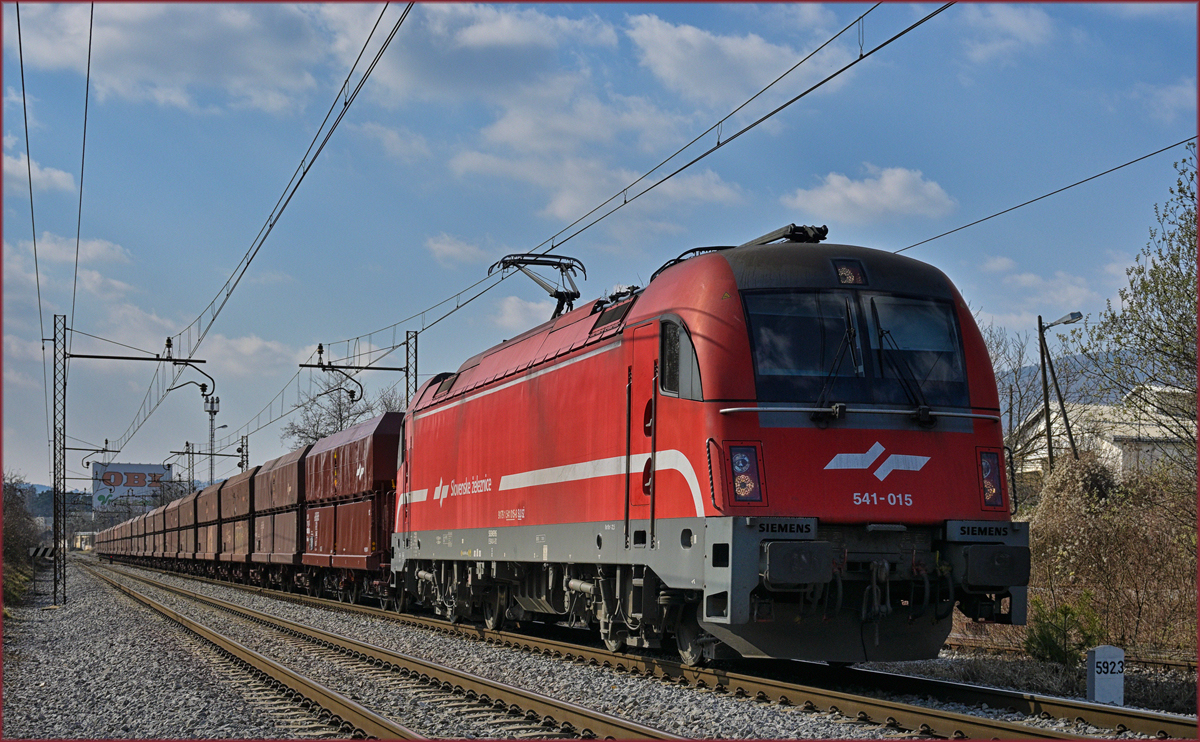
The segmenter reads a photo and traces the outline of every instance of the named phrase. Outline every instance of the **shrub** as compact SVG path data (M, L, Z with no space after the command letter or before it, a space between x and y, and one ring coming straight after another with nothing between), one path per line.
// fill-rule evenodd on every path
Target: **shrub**
M1102 635L1099 617L1090 605L1092 596L1085 590L1073 602L1063 602L1052 608L1039 598L1034 598L1030 605L1030 614L1024 646L1031 657L1037 660L1056 663L1069 668L1078 667L1088 650L1100 642Z
M1031 616L1033 596L1041 598L1046 620L1086 589L1090 596L1088 605L1100 618L1100 640L1135 651L1146 649L1172 650L1194 655L1196 644L1196 536L1194 516L1190 523L1181 502L1189 499L1184 488L1162 472L1145 472L1119 481L1094 455L1084 454L1079 461L1064 457L1048 479L1031 522Z

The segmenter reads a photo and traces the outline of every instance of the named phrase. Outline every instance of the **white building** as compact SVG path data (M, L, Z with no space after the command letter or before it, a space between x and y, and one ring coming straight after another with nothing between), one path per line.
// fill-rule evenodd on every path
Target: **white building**
M1196 398L1186 393L1160 387L1143 387L1133 392L1119 405L1069 403L1065 405L1073 436L1078 450L1095 452L1118 476L1147 468L1167 456L1184 454L1195 447L1196 419ZM1044 406L1040 406L1017 428L1014 448L1026 451L1019 472L1042 472L1046 470L1046 429ZM1059 404L1051 398L1051 428L1055 458L1072 455ZM1150 404L1130 405L1133 395L1145 398ZM1147 411L1147 407L1171 412Z

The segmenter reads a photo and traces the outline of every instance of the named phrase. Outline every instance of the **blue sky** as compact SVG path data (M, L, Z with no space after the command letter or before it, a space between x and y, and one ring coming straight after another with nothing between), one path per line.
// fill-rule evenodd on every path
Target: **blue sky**
M866 11L867 4L669 4L416 5L195 353L219 384L221 435L248 433L254 463L280 455L279 422L259 428L258 415L287 385L318 344L360 336L422 312L486 276L488 266L508 253L529 251L672 154ZM154 352L202 313L252 245L317 131L383 5L157 5L95 5L78 270L75 266L89 5L22 4L21 27L38 252L35 273L15 5L3 5L4 466L42 484L50 481L46 387L53 314L68 314L79 331ZM897 250L1191 137L1196 131L1196 4L1105 4L957 4L556 250L586 264L583 300L607 294L614 285L643 284L660 264L691 247L739 243L791 222L829 225L830 241ZM1173 179L1177 148L1038 203L905 252L944 270L983 319L1020 332L1076 309L1093 316L1116 297ZM455 368L466 358L549 317L553 304L530 280L516 275L420 335L421 376ZM122 438L151 386L152 364L79 360L70 365L67 426L73 447ZM939 6L885 3L721 127L723 139L854 59L896 34ZM188 441L206 442L208 421L195 385L170 394L115 460L157 464ZM78 335L74 353L133 354L125 348ZM391 371L362 374L368 393L398 381ZM716 132L703 137L670 171L716 143ZM380 30L390 30L404 6L386 9ZM80 454L71 454L68 474L84 477ZM237 472L226 458L217 475Z

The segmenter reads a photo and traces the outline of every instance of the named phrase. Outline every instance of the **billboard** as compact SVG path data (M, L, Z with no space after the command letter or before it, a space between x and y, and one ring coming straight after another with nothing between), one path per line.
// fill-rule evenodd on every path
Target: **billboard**
M93 462L91 466L93 486L93 509L117 503L128 504L134 506L150 506L157 502L159 494L164 483L172 480L172 464L129 464Z

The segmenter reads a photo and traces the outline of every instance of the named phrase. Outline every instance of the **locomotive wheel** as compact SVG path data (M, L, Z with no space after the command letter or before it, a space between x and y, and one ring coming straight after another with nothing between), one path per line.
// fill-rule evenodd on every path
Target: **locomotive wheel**
M691 666L696 666L704 663L703 647L699 640L703 632L700 627L696 615L696 611L685 605L680 619L675 630L675 637L679 654L684 665Z
M617 630L611 623L608 632L602 631L601 636L606 648L612 652L620 652L625 645L624 635Z
M484 598L482 609L486 628L490 630L497 631L502 627L507 606L501 604L501 594L499 590L493 588Z
M410 604L410 597L406 590L402 587L399 587L393 601L393 608L398 613L404 613L408 611Z

